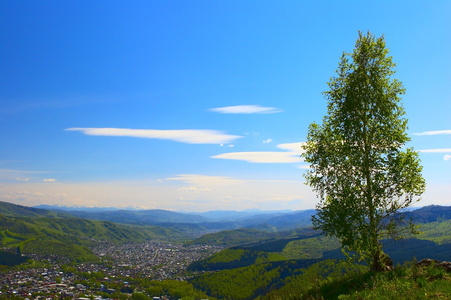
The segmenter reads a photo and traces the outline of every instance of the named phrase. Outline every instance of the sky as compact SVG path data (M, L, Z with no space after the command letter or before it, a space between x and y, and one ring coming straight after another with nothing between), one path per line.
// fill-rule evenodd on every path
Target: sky
M352 51L360 31L383 35L397 68L395 76L405 85L406 94L402 96L411 139L407 146L419 151L427 187L418 206L434 204L451 205L451 183L451 1L159 1L21 1L3 0L0 6L0 200L27 206L50 205L158 209L195 212L215 210L300 210L314 208L319 200L302 178L309 166L299 157L309 124L322 121L328 103L321 93L328 89L327 83L334 74L342 53Z

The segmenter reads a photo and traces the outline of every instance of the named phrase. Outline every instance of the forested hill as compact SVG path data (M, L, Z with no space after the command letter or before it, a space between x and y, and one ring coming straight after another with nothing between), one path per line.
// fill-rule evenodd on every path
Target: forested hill
M64 218L71 217L70 215L65 213L42 209L24 206L14 204L6 202L0 201L0 215L11 217L57 217Z
M405 213L408 218L412 217L415 222L422 223L427 223L431 222L442 221L451 219L451 206L444 206L432 205L430 206L426 206L413 211L407 212Z
M163 210L157 209L151 210L125 210L103 211L97 212L75 211L66 211L66 213L79 217L96 220L102 220L115 222L129 224L140 224L155 225L169 223L198 223L209 222L210 220L202 216L186 214Z
M121 225L106 221L95 221L78 218L72 216L39 209L31 208L0 202L0 246L21 254L59 255L73 260L84 261L97 259L89 248L100 241L115 243L143 242L150 239L158 239L172 237L181 237L183 233L174 229L147 226L137 227Z

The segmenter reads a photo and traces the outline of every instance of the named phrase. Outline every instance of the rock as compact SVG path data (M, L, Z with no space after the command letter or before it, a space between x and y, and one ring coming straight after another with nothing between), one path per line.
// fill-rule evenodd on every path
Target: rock
M441 261L434 259L423 259L417 263L417 266L426 267L432 265L436 266L437 267L441 267L447 272L451 272L451 262L447 261Z
M436 265L440 263L440 261L435 259L424 259L422 260L418 262L417 261L417 266L419 266L426 267L432 265L430 264L434 264Z
M382 259L382 260L384 267L384 271L390 271L394 269L394 265L392 260L388 255L384 253Z
M447 261L444 261L438 264L438 265L445 269L447 272L451 272L451 262Z

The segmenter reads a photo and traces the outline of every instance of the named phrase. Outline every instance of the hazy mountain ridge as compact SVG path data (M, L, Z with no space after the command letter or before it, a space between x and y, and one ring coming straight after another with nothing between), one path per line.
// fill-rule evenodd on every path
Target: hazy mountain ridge
M260 230L273 231L289 230L297 228L311 226L311 217L317 212L313 209L297 211L266 211L251 210L239 212L237 211L214 211L196 214L176 212L158 209L146 210L98 210L91 208L85 208L91 211L83 211L84 207L76 207L77 210L68 210L62 211L55 207L51 207L56 212L93 220L101 220L127 224L160 226L167 227L174 227L183 224L185 228L193 227L189 231L195 231L202 228L198 233L205 233L213 231L230 230L241 228L255 228ZM407 218L412 217L416 222L421 223L433 222L439 220L444 220L451 219L451 207L445 206L428 206L404 212Z
M65 213L61 211L55 211L44 209L34 207L30 207L19 205L14 204L7 202L0 201L0 215L12 217L60 217L62 218L67 217L71 217L70 215Z
M309 226L311 225L310 217L314 214L315 210L291 211L267 211L251 210L239 212L240 211L213 211L197 214L176 212L158 209L146 210L105 210L89 208L76 207L72 210L66 207L63 212L58 206L45 206L49 209L57 212L69 214L77 217L95 220L102 220L128 224L171 226L175 224L197 224L213 230L235 229L244 227L251 228L264 224L277 230Z

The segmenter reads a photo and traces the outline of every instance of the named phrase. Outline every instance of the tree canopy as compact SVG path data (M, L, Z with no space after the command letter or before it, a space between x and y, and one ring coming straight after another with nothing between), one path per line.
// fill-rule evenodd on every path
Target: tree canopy
M309 127L307 141L304 145L303 157L310 165L310 169L305 175L307 182L317 194L321 201L317 205L317 213L312 220L314 227L340 239L344 248L358 253L375 270L383 270L385 255L379 240L389 236L397 238L407 233L415 233L415 226L410 222L408 227L403 220L402 210L418 200L425 188L425 181L421 174L422 168L417 152L404 146L410 139L407 134L407 121L400 96L406 92L400 81L391 77L395 72L395 65L386 46L384 37L376 38L373 34L360 32L353 53L343 53L335 76L328 82L329 90L323 93L328 102L328 110L321 126L313 122Z

